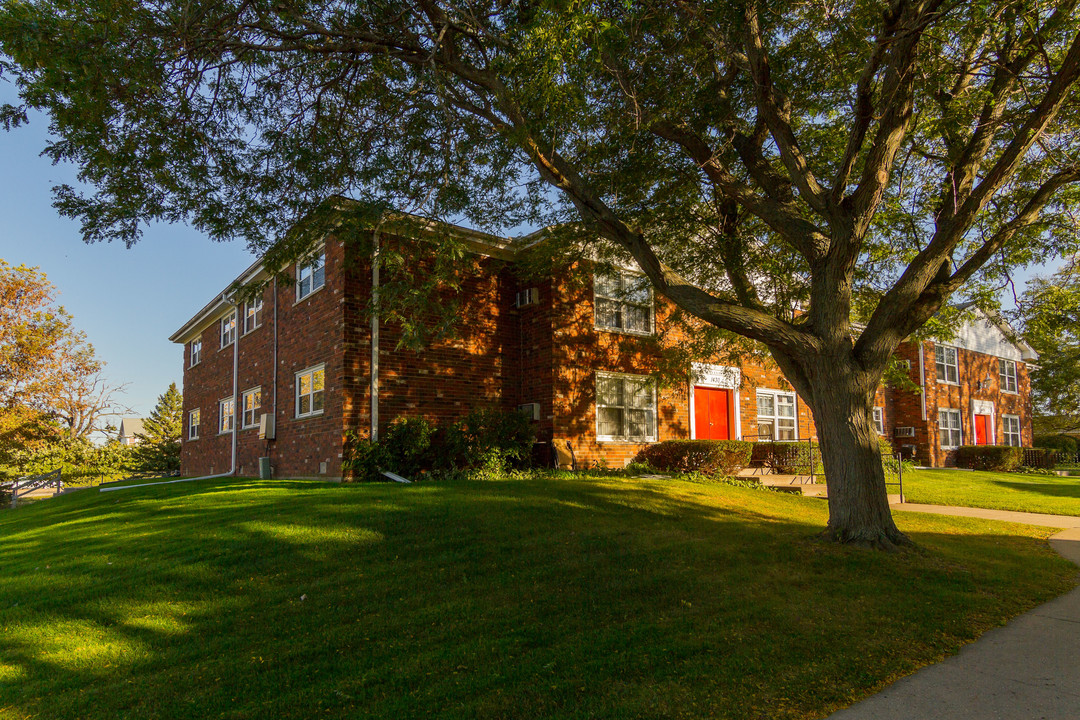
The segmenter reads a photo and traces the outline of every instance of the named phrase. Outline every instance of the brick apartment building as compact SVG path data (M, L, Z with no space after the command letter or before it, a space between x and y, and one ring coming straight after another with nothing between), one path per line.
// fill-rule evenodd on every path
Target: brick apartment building
M675 387L658 387L649 379L661 363L658 345L672 308L629 272L583 282L567 277L523 280L514 264L519 252L532 238L509 240L458 227L401 217L393 233L372 234L375 245L417 241L429 234L452 234L469 248L472 265L461 286L458 332L418 353L398 346L402 331L366 309L380 278L369 256L330 236L311 257L286 270L287 281L277 280L258 261L169 338L184 345L184 432L181 457L183 475L257 474L259 458L268 458L277 477L339 477L347 432L367 438L401 416L424 416L433 420L454 419L477 407L523 408L535 421L538 441L572 446L579 461L622 466L646 443L678 438L811 440L816 434L809 409L773 367L753 362L696 365L693 380ZM1007 328L987 317L964 328L951 345L906 343L898 355L909 362L909 377L923 392L892 388L878 390L875 417L880 433L928 465L947 465L958 444L1031 444L1027 364L1035 355L1027 346L1009 341ZM256 298L246 300L232 288L263 286Z

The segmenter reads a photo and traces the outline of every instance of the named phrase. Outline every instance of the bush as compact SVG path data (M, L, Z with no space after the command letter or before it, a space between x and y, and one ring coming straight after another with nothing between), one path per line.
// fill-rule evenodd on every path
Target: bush
M708 475L729 475L748 464L754 444L747 441L723 440L670 440L645 447L634 457L632 462L645 464L662 472L698 472Z
M1000 446L981 445L977 446L961 446L956 453L956 467L980 470L1006 472L1013 471L1023 463L1024 457L1024 451L1022 447L1008 446Z
M488 473L496 473L509 467L525 464L530 459L534 440L534 431L528 418L518 410L476 409L452 424L445 432L445 456L456 467L471 469L481 469Z
M352 472L355 480L382 480L381 471L388 470L409 478L423 470L430 469L433 462L432 444L431 440L436 431L436 427L424 418L401 418L391 423L380 440L374 443L367 439L361 439L350 433L344 469Z
M1077 439L1067 435L1055 434L1057 435L1038 435L1034 437L1034 446L1038 448L1046 448L1076 456L1079 446Z

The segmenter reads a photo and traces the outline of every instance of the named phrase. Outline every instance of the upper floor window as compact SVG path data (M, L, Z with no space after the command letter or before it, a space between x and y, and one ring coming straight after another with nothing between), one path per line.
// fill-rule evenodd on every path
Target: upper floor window
M958 367L957 350L955 347L940 345L935 345L936 371L937 381L952 384L958 384Z
M1017 372L1016 363L1010 360L998 358L1000 387L1002 391L1010 393L1018 393Z
M263 298L245 302L245 310L244 333L248 333L261 326L263 315Z
M885 434L883 408L879 407L874 407L872 417L875 430L878 434L884 436Z
M939 409L938 428L941 449L953 449L959 447L962 443L961 411L954 409Z
M201 339L192 340L190 344L190 362L188 366L193 367L201 361L202 340Z
M261 388L254 388L243 393L242 398L242 428L250 428L258 425L259 418L258 417L261 406Z
M306 417L322 413L324 408L325 376L325 370L323 364L303 371L296 374L296 417Z
M233 343L236 338L237 314L235 310L221 320L221 343L220 347L224 348Z
M1004 445L1020 447L1022 443L1021 436L1020 417L1015 415L1002 415L1002 422L1004 437Z
M195 440L199 438L200 431L201 415L200 409L197 408L189 412L189 432L188 436L189 440Z
M647 279L642 276L626 273L621 273L613 276L597 274L594 278L594 320L596 328L633 333L648 334L653 333L653 303L652 294Z
M598 441L654 442L657 438L657 417L655 387L651 379L645 376L623 375L596 373L596 432Z
M219 433L225 433L230 432L234 429L235 415L235 401L233 396L219 401Z
M324 286L325 282L325 250L320 250L318 253L297 265L296 282L297 301L301 300Z
M796 398L795 393L772 390L757 389L757 407L758 439L765 441L770 440L785 441L797 439L796 405Z

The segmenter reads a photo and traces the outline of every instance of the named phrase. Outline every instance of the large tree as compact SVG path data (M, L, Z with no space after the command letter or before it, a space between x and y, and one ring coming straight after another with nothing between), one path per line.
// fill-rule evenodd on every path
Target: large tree
M148 472L165 473L178 472L180 468L181 435L183 428L183 401L182 396L175 383L171 383L166 392L159 396L157 403L149 418L145 420L143 432L137 435L140 442L136 447L135 461L141 471Z
M518 222L574 224L590 257L631 256L662 295L699 320L763 343L814 414L829 482L829 534L836 539L890 547L907 542L890 517L871 411L872 396L899 343L938 313L957 291L984 298L1014 265L1073 249L1069 210L1076 201L1076 86L1080 65L1075 2L913 0L794 3L784 0L505 3L498 0L326 2L23 0L0 9L0 43L24 104L3 112L9 126L25 121L27 107L49 111L56 141L45 150L56 159L78 162L92 195L59 187L58 207L83 221L85 239L136 241L143 221L187 219L217 238L242 236L262 248L333 194L501 228Z
M1038 432L1074 431L1080 427L1080 257L1076 257L1051 276L1034 278L1029 284L1020 302L1019 312L1023 323L1025 340L1039 353L1038 367L1032 372L1032 394Z

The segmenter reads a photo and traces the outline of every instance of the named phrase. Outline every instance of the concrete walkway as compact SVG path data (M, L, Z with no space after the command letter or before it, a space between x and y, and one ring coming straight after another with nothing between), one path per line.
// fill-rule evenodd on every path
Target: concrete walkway
M830 716L834 720L1072 720L1080 719L1080 587L1015 618L1003 627L988 632L954 656L899 680L866 700ZM927 505L904 504L894 506L894 510L921 512L1000 520L1065 529L1050 538L1051 546L1065 558L1080 566L1080 517L1074 517Z

